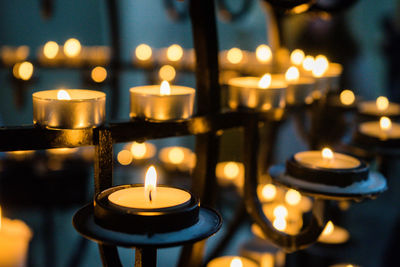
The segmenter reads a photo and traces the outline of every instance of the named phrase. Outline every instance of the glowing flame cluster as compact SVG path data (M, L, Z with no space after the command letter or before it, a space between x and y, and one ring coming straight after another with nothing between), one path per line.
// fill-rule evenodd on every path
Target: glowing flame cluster
M273 211L273 214L275 218L273 222L273 226L278 230L280 231L284 231L287 227L287 221L286 219L288 215L288 211L286 207L282 205L277 205Z

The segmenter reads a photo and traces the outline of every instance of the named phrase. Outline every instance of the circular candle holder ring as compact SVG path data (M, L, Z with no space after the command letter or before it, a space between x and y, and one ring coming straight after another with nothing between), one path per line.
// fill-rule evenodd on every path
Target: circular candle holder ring
M355 182L347 186L343 187L307 181L304 177L297 177L287 174L286 169L284 165L275 165L270 168L269 173L275 182L284 186L295 189L305 194L323 199L342 200L361 200L367 198L372 198L378 195L387 189L386 179L379 173L375 172L370 172L366 180ZM323 180L323 176L321 176L321 180Z
M73 217L73 225L78 232L83 236L98 243L103 244L113 245L131 248L136 247L155 247L159 248L179 246L184 244L197 242L214 234L219 230L222 224L222 217L215 211L208 208L200 207L198 221L194 225L180 230L162 233L152 233L154 234L140 233L135 234L119 232L107 229L101 226L95 222L94 209L93 204L88 204L79 210ZM175 223L179 224L181 222L177 221Z

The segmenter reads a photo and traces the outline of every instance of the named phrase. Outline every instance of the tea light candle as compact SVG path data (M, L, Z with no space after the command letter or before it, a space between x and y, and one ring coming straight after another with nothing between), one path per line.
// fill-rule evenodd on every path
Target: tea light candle
M268 45L262 44L256 48L255 53L245 53L247 56L247 63L246 61L244 70L248 73L251 73L257 75L261 75L267 72L271 72L272 70L272 63L273 55L271 49Z
M283 108L285 104L284 100L287 84L283 81L279 79L275 79L269 74L265 74L262 78L254 77L239 77L233 78L228 81L229 88L228 105L231 109L236 109L239 107L249 108L261 111L267 111L279 108Z
M361 164L359 160L351 156L335 152L328 148L325 148L321 151L310 151L300 152L295 154L294 159L299 163L308 167L313 168L338 169L350 169L357 168Z
M369 101L360 103L358 107L360 113L363 114L376 117L385 116L391 117L400 115L400 105L396 103L390 102L389 101L386 97L382 96L381 96L376 99L376 101Z
M287 104L292 105L301 105L305 103L311 103L313 100L313 93L315 89L315 79L309 76L300 76L299 69L295 66L293 66L288 69L283 77L288 85L286 92L286 100Z
M239 188L242 188L244 183L244 164L239 162L228 161L226 162L221 162L216 165L216 176L218 180L218 183L222 186L228 186L233 184Z
M359 126L359 132L363 134L368 136L377 138L381 140L395 139L399 139L400 137L400 125L399 123L395 123L390 120L390 118L383 116L385 117L381 117L379 122L376 121L370 122L361 123Z
M333 221L329 221L325 227L325 228L321 234L318 239L318 242L326 244L341 244L345 243L349 240L350 236L348 231L342 227L336 226L331 222Z
M157 121L166 121L187 119L191 117L193 113L193 109L195 93L195 89L188 87L172 85L171 87L168 82L163 81L160 86L157 85L134 87L130 89L130 118L144 118Z
M28 250L29 243L32 237L32 232L28 226L22 221L18 220L13 220L6 218L1 218L1 208L0 210L0 266L9 267L26 266L26 262Z
M178 170L184 172L190 171L194 168L196 161L196 157L194 153L189 149L184 147L176 146L171 147L167 147L160 150L159 157L160 160L166 168L172 171Z
M35 124L42 126L54 128L72 129L87 128L101 125L105 119L105 103L106 97L105 93L97 91L77 89L69 89L67 90L54 90L40 91L33 94L33 120Z
M212 260L207 264L207 267L257 267L258 265L254 262L250 260L243 257L233 256L225 256L223 257L219 257Z

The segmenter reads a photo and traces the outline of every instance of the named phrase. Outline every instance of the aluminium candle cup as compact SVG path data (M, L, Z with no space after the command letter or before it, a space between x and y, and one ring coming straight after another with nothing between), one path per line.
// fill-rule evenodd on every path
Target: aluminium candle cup
M313 100L313 94L316 89L315 86L315 79L309 76L300 76L297 81L286 81L287 85L286 92L286 105L297 106L311 103ZM278 74L276 75L272 75L280 79L285 80L285 74Z
M382 110L377 109L376 101L367 101L360 103L358 106L358 112L362 115L366 115L366 116L378 118L382 116L393 117L400 117L400 104L392 102L389 102L389 104L387 108Z
M193 110L195 91L193 88L181 86L171 85L171 94L167 95L160 95L160 85L152 85L148 86L144 86L134 87L130 89L130 119L137 118L147 119L155 121L173 121L189 119L193 115Z
M337 91L340 89L340 81L342 70L343 69L341 65L342 64L334 63L329 63L329 67L327 71L324 73L322 77L314 77L315 79L315 89L321 93L321 95L326 95L328 92ZM308 73L309 76L312 73Z
M134 184L132 185L123 185L110 188L96 195L94 202L94 210L95 222L99 225L107 229L127 233L162 233L175 231L189 227L198 222L199 218L199 201L190 192L180 189L190 194L190 200L178 205L170 207L154 209L150 209L132 208L118 205L110 201L109 196L113 193L125 189L135 187L143 187L143 184ZM166 187L161 184L156 187Z
M76 89L66 89L72 100L61 100L57 99L58 90L54 90L40 91L33 94L33 120L35 125L38 125L51 128L70 129L77 129L88 128L101 125L105 120L105 103L106 97L105 93L99 91Z
M353 139L356 144L367 147L371 148L371 146L377 148L397 149L400 148L400 124L398 123L392 122L392 128L387 131L381 129L379 121L372 121L368 122L361 123L358 127Z
M287 85L286 83L280 80L276 79L275 80L273 75L271 84L268 88L264 89L258 87L259 77L241 77L233 78L228 81L229 90L228 95L228 105L231 109L235 110L239 108L248 108L253 109L259 111L267 111L284 108L285 102L284 100L285 96L285 92Z

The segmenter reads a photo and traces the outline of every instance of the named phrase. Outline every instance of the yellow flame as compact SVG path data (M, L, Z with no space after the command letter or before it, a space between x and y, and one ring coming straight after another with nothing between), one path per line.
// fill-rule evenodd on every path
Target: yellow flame
M267 89L271 84L272 80L272 78L271 74L267 73L268 74L263 75L259 81L258 84L259 87L263 89Z
M273 213L276 218L280 217L282 218L286 218L288 215L288 211L286 207L282 205L279 205L274 208Z
M355 96L353 92L350 90L343 90L340 95L340 99L341 103L345 105L349 105L353 104L355 100Z
M145 61L150 59L152 55L152 48L146 44L141 44L136 47L135 52L136 58L142 61Z
M171 81L175 78L176 74L175 68L173 66L169 65L165 65L161 67L159 71L159 76L161 80Z
M167 81L163 81L160 86L160 94L163 95L170 95L171 93L171 89L169 83Z
M385 131L389 131L392 127L392 123L390 119L391 118L389 118L385 116L384 116L380 118L380 128Z
M387 109L389 105L389 101L387 97L383 96L379 96L376 100L376 105L378 110L382 111Z
M285 201L290 205L294 206L299 204L301 200L301 194L297 191L293 189L289 189L285 195Z
M243 52L238 48L232 48L228 51L227 55L227 59L230 63L235 64L237 64L241 62L243 58Z
M273 222L273 225L276 229L280 231L284 231L286 229L287 225L286 219L283 217L276 217Z
M334 228L334 224L331 222L333 221L329 221L326 225L322 233L322 235L327 236L331 234L333 232Z
M322 157L323 159L332 160L334 157L333 151L329 148L323 148L321 154L322 152Z
M64 52L67 57L74 57L78 56L81 51L81 44L78 39L73 38L69 38L64 44Z
M55 42L53 41L49 41L44 45L43 49L43 53L46 58L51 59L55 58L58 53L59 49L59 45Z
M291 53L290 57L291 63L295 65L301 65L305 57L305 53L301 50L300 49L296 49Z
M132 146L131 144L131 150L130 148L131 153L134 158L139 159L143 158L146 154L147 150L146 145L145 143L141 143L133 142Z
M156 191L157 177L157 173L155 168L152 164L148 169L146 173L145 180L145 191L147 192L154 191L152 192Z
M17 75L14 74L16 77L26 81L27 80L28 80L32 77L34 69L33 65L31 62L25 61L24 62L18 64L19 63L16 64L17 71ZM14 73L14 70L13 71Z
M238 257L234 257L230 263L230 267L243 267L243 264L240 258Z
M293 66L291 67L286 71L285 76L286 81L290 82L291 81L297 81L299 79L300 75L300 73L297 67Z
M328 69L329 67L329 62L327 58L323 55L318 55L315 60L314 62L314 66L313 67L312 72L315 77L322 77Z
M227 178L232 179L238 176L239 172L239 167L237 163L235 162L228 162L224 167L224 173Z
M107 71L104 67L98 66L94 68L93 69L91 72L91 77L95 82L100 83L104 81L107 77Z
M167 50L167 56L168 60L173 61L179 61L183 56L183 50L181 46L177 44L172 44L174 45L169 46Z
M175 164L179 164L183 162L184 160L185 155L182 149L178 147L173 147L168 153L168 159L169 159L171 163Z
M269 46L264 44L260 44L256 49L256 57L259 62L261 62L265 63L271 61L272 57L272 52Z
M269 200L273 200L275 197L277 192L276 187L272 184L267 184L263 186L262 191L262 195L264 199Z
M66 90L61 89L61 90L58 91L57 95L57 99L60 100L71 100L71 98L69 94Z
M302 63L303 68L307 71L312 71L314 67L314 57L309 55L307 55L304 59Z
M123 150L118 153L117 158L118 162L122 165L127 165L131 164L132 160L132 154L127 150Z

